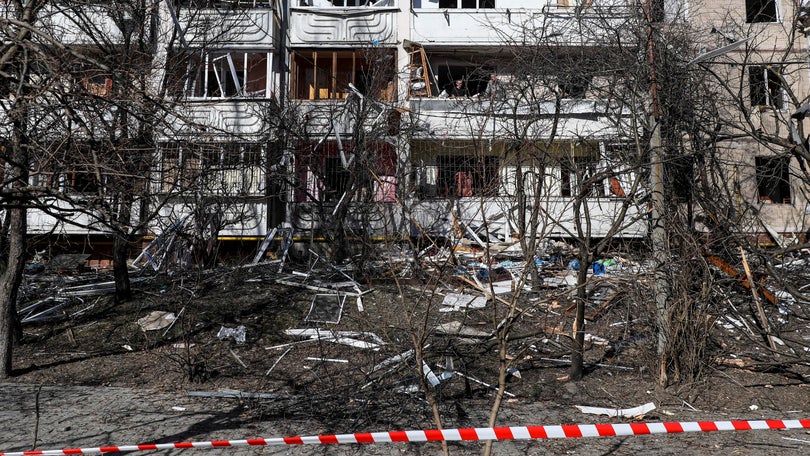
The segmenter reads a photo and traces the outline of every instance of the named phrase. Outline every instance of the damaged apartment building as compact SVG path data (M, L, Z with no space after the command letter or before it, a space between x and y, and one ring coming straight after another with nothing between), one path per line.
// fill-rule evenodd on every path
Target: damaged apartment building
M706 32L695 39L704 44L701 65L720 63L745 100L741 124L785 140L776 148L741 134L723 144L732 180L727 187L748 217L744 230L784 240L806 232L806 198L801 159L785 151L801 141L802 120L791 116L807 87L807 39L792 48L789 58L764 51L785 43L795 9L792 1L738 0L714 4L687 1L565 0L164 0L148 5L127 1L69 7L54 2L43 9L41 27L77 54L78 75L40 98L57 99L70 88L84 105L62 104L34 124L50 125L38 146L60 149L31 161L29 181L70 197L54 197L29 211L29 230L37 246L91 252L96 259L109 258L110 232L126 223L128 240L145 244L172 230L188 233L186 243L203 252L217 240L221 254L247 255L269 234L288 232L296 239L326 241L340 237L369 240L462 237L506 241L528 235L562 239L581 236L645 239L649 230L651 174L647 143L651 135L649 73L628 73L615 49L653 30L689 23ZM702 171L699 159L664 162L664 185L676 199ZM128 54L124 62L143 61L139 71L114 72L109 53ZM13 135L9 107L2 114L7 146ZM710 231L709 215L695 216L694 229ZM112 198L119 204L118 219L102 212ZM11 107L17 95L6 89L6 106ZM106 160L130 153L140 160ZM80 28L79 14L96 27Z

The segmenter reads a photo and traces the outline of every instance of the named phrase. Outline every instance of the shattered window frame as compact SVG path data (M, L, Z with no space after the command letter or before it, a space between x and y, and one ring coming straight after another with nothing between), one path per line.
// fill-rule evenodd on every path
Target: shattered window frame
M484 156L447 154L436 156L436 166L437 170L436 183L437 196L441 198L484 197L491 197L498 196L501 187L499 170L501 161L499 157L488 155Z
M350 83L363 95L381 101L396 101L397 92L396 87L396 50L392 48L356 49L294 49L290 55L290 98L297 100L344 100L351 92ZM387 66L384 61L390 62Z
M561 162L560 175L560 196L566 198L571 198L579 195L579 191L583 184L587 182L592 176L597 175L600 171L600 161L598 156L594 157L590 156L580 156L576 157L572 157L571 161L565 161ZM598 179L592 183L583 196L589 198L602 198L607 196L605 190L604 179Z
M297 183L294 192L294 201L300 203L338 203L348 189L348 181L352 171L343 165L344 158L340 156L340 150L336 140L328 140L317 146L313 144L300 144L295 163L295 174ZM378 141L365 145L366 161L361 168L367 171L354 176L356 188L353 202L369 201L386 203L395 202L398 187L396 153L394 145L386 141ZM355 145L345 140L342 144L344 157L349 161L354 161Z
M272 90L267 86L271 79L271 72L270 65L272 61L271 51L265 50L233 50L221 49L215 51L203 52L193 56L189 59L184 92L187 98L194 100L225 99L232 98L248 98L252 99L273 98Z
M780 74L782 69L774 65L764 64L752 65L748 67L750 103L752 107L768 108L780 110L784 108L786 91Z
M80 144L70 143L55 153L34 162L29 172L29 182L35 186L54 189L60 192L71 194L97 194L104 189L109 178L103 171L98 171L90 158L91 148L96 146L89 144ZM104 165L100 164L96 166L102 167Z

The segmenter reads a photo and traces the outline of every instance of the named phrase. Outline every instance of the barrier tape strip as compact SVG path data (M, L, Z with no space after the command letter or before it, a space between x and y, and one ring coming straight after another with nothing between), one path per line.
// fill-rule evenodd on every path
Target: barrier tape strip
M578 424L550 426L529 426L419 430L287 437L275 438L259 438L243 440L227 440L110 446L90 448L69 448L58 450L37 450L18 452L0 452L0 456L70 455L117 452L150 451L168 449L199 449L253 446L320 444L360 444L406 442L501 440L518 440L625 436L639 435L696 432L793 429L810 429L810 419L802 420L760 420L638 423L618 424Z

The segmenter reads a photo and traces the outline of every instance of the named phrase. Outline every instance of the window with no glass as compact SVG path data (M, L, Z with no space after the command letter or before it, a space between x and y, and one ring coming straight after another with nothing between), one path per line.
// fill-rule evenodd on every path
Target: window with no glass
M790 157L756 157L755 161L758 198L760 202L787 204L791 204L791 192L789 178Z
M784 107L784 95L783 82L780 74L781 70L777 67L768 65L749 66L750 97L752 106L762 106L780 109Z
M777 0L746 0L746 23L777 22L779 19Z

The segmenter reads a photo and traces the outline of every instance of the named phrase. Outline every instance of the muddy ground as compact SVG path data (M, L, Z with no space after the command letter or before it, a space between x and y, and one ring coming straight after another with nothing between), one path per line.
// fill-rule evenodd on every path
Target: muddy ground
M490 300L484 308L443 312L440 305L449 292L475 293L469 284L446 275L394 281L361 282L362 302L350 295L344 302L338 323L314 322L310 310L316 290L277 282L281 280L321 287L347 279L329 268L316 271L306 280L272 264L248 268L226 268L195 274L157 274L135 284L135 300L117 305L109 294L72 296L51 320L25 323L24 338L14 353L15 376L0 387L0 452L125 444L436 428L414 357L391 361L419 343L425 347L425 363L443 383L432 388L444 427L486 427L495 392L480 383L497 383L497 348L490 335L504 316L504 303ZM631 299L616 299L603 308L597 299L587 313L596 315L588 322L587 373L583 381L567 381L568 337L573 317L565 289L548 288L526 294L518 302L523 312L515 321L506 355L516 374L507 378L507 395L498 416L497 425L553 425L571 423L605 423L750 419L810 419L810 388L803 363L773 363L779 358L734 325L714 324L700 375L694 380L681 380L661 389L651 371L655 366L648 310ZM810 435L803 431L752 431L728 433L495 443L495 454L760 454L790 454L810 452ZM176 450L172 452L303 454L439 454L438 443L326 447L264 448L217 450ZM97 283L110 278L103 274L28 276L25 298L32 302L80 283ZM643 416L629 419L583 414L575 405L628 408L652 402L657 408ZM348 336L362 347L284 334L292 328L374 333ZM178 315L172 325L145 332L137 321L155 311ZM450 454L480 454L481 444L450 443ZM618 282L618 289L630 288L631 277L610 271L598 280ZM437 325L458 322L472 335L442 334ZM244 326L245 342L217 335ZM803 318L787 318L794 329L808 325Z

